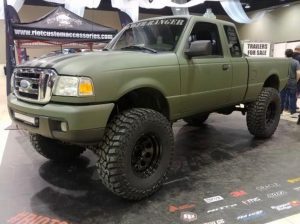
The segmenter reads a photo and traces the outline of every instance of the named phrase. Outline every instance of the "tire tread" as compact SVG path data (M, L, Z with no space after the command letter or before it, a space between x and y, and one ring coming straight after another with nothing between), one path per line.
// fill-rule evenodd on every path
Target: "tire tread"
M170 137L173 141L173 134L171 126L167 119L162 115L157 112L150 109L136 108L121 113L112 120L107 127L107 130L100 145L98 150L99 154L99 161L97 162L98 172L103 184L111 191L115 194L129 200L140 200L151 195L152 194L157 191L166 179L171 164L172 158L166 171L161 177L158 182L146 190L138 189L131 185L127 179L122 166L122 157L124 157L124 151L121 150L121 146L126 145L126 139L130 138L132 134L129 130L131 130L133 125L142 125L142 120L151 120L154 122L161 122L166 127L168 127ZM174 144L171 147L171 159L174 152Z
M248 104L247 113L247 117L246 119L249 132L256 137L261 138L268 138L272 136L276 130L280 117L280 111L278 107L280 107L280 101L279 95L277 90L273 88L265 87L262 91L257 100L249 105ZM274 99L278 102L279 102L279 105L276 105L277 107L277 112L276 117L277 115L274 125L274 127L269 130L268 130L264 124L265 122L265 116L267 107L270 100L271 100Z

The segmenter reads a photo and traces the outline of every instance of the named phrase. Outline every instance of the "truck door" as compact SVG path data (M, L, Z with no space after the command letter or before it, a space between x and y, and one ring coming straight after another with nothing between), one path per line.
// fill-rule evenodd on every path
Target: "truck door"
M183 97L182 100L183 109L182 114L187 115L216 109L222 107L227 104L230 98L232 78L232 70L230 58L224 56L222 45L217 24L206 22L196 22L188 38L186 49L187 51L192 41L205 40L209 40L212 45L212 54L210 55L190 58L182 57L179 60L182 82L181 88Z
M248 63L246 59L243 55L242 50L237 33L234 27L229 25L224 25L223 30L224 28L226 38L228 42L227 46L229 47L229 53L231 57L230 61L231 61L233 75L232 82L232 89L230 98L229 102L232 104L236 104L242 102L245 96L246 90L247 90L248 80Z

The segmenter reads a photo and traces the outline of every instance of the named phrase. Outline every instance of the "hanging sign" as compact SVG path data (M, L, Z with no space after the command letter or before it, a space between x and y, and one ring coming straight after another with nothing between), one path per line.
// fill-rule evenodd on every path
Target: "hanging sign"
M270 57L270 52L271 44L266 42L245 42L244 45L244 53L250 57Z

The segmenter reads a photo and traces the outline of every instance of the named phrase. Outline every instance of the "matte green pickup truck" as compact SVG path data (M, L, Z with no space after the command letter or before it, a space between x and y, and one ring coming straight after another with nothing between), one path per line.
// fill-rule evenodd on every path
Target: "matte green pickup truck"
M231 23L194 16L173 16L148 19L127 25L107 46L102 52L63 55L34 60L15 68L11 85L13 93L9 95L8 104L11 117L17 125L29 131L31 141L37 152L49 159L62 162L76 158L87 148L92 149L99 157L97 164L99 175L104 185L115 194L127 199L138 200L148 196L157 191L166 179L174 151L174 142L172 123L182 118L190 125L201 125L212 112L228 114L238 109L245 114L250 133L259 138L268 138L275 132L280 118L280 98L278 93L286 84L290 61L286 59L260 58L248 58L243 55L235 26Z

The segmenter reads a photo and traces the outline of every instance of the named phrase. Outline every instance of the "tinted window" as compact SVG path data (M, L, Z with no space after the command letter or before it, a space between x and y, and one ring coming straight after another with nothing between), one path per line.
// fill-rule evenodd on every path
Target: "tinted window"
M184 28L186 24L186 19L182 18L171 18L169 19L163 19L149 20L133 23L126 26L120 35L113 39L107 48L114 50L126 50L130 49L129 46L138 46L150 48L155 50L159 52L168 51L173 51L175 48ZM133 49L138 49L137 47Z
M242 52L241 48L237 34L237 33L234 27L230 26L224 26L224 28L227 38L230 50L231 56L234 57L240 57L242 56Z
M188 48L192 42L195 41L204 40L208 40L211 42L212 46L212 56L223 56L222 48L219 35L218 29L216 25L211 23L201 22L199 22L195 24L193 29L189 37L188 44Z

